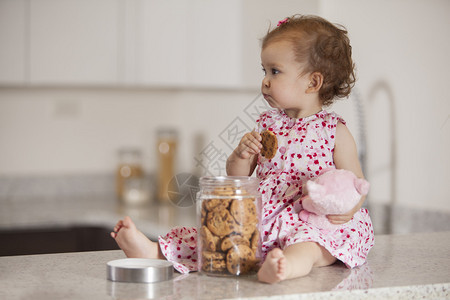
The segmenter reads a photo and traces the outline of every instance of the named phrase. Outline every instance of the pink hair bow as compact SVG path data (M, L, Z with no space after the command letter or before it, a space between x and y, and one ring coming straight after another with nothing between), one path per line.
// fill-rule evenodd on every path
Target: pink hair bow
M286 18L278 22L277 27L281 26L283 24L287 23L289 19L290 18Z

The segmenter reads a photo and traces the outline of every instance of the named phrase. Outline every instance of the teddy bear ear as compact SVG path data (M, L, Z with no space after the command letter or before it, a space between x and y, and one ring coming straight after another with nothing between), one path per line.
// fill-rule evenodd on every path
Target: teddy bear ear
M365 195L368 193L370 186L369 182L367 180L359 178L356 178L355 181L355 187L359 194L364 195Z

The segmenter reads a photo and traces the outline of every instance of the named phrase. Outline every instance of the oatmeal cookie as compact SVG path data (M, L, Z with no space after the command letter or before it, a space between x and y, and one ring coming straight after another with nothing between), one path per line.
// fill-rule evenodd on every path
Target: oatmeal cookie
M202 254L202 270L209 272L222 272L226 271L226 266L225 255L224 253L207 251L203 251Z
M249 240L239 235L234 235L226 237L222 240L220 249L225 252L231 248L236 245L243 245L250 246L250 244Z
M251 239L250 248L251 246L252 251L256 253L257 247L258 249L259 237L259 231L256 229L253 233Z
M240 235L249 240L256 229L257 225L255 224L240 225L236 223L233 226L232 231L235 235L236 234Z
M204 200L202 204L205 211L210 211L214 209L227 209L232 199L207 199L209 200Z
M256 209L253 198L245 198L243 199L237 199L233 200L230 206L230 212L233 217L238 224L243 225L252 225L257 223L257 216Z
M254 254L252 250L248 246L244 245L236 245L231 248L228 252L226 256L226 262L227 270L232 274L236 275L245 274L252 270L255 264L256 259Z
M208 262L204 262L202 265L202 270L208 272L217 273L221 273L226 271L226 264L225 260L214 260L216 261Z
M202 242L204 249L213 252L215 252L217 247L216 246L218 243L219 239L218 237L213 235L207 227L208 226L202 226L200 231L200 235L202 240Z
M229 234L233 231L236 226L234 219L231 215L228 210L224 209L220 210L216 208L215 210L208 212L206 220L207 227L214 235L222 237Z

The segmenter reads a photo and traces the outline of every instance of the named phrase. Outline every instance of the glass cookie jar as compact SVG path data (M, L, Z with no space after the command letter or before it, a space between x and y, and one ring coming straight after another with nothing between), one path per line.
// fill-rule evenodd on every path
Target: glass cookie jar
M200 177L200 189L197 195L197 205L198 227L199 236L198 241L199 271L205 274L216 276L236 276L253 274L257 271L260 255L259 244L259 212L261 198L258 190L259 182L258 178L250 177L225 176L221 177Z

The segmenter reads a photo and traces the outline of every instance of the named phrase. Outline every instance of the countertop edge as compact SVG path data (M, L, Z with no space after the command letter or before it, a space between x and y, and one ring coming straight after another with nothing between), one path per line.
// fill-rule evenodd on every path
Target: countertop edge
M316 292L287 295L282 295L263 297L255 297L241 298L239 299L256 300L301 300L306 299L310 300L329 299L331 296L334 299L350 300L355 299L390 299L394 298L397 299L400 297L403 299L450 299L450 282L448 283L443 283L420 285L387 287L377 288L346 290L323 292ZM222 300L230 300L236 298L226 298Z

